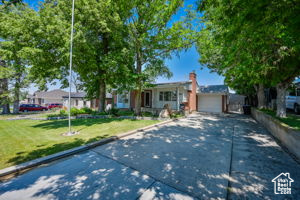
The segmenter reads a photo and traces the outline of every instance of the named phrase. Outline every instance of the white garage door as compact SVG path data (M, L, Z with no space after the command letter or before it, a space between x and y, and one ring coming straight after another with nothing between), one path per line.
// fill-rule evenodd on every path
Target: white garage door
M207 112L218 112L216 113L222 112L222 95L199 95L198 98L198 111Z

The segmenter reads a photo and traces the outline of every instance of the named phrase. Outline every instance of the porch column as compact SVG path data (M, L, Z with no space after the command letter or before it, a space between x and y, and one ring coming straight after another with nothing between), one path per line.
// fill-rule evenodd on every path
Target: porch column
M176 87L177 99L177 110L178 112L180 108L179 105L180 107L179 102L179 89L180 88Z

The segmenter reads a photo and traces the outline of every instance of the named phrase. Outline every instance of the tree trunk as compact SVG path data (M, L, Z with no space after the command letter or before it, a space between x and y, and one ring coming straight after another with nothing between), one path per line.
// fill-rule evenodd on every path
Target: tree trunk
M103 112L105 111L105 107L106 93L106 85L104 80L102 79L100 80L99 93L99 105L98 110L99 112Z
M0 79L1 83L1 90L2 90L1 94L5 96L2 97L2 99L0 103L2 104L3 111L2 109L2 114L10 114L10 108L8 94L8 79L6 78L1 80Z
M135 115L140 116L141 116L141 92L142 92L140 87L137 91L136 89L135 98Z
M276 116L281 118L285 118L286 116L286 91L289 85L290 84L284 83L280 83L276 85L277 94L277 98L276 102L277 106Z
M16 83L15 81L14 96L13 109L13 113L17 114L18 112L19 114L19 109L20 93L20 76L21 75L17 74Z
M10 114L10 108L8 103L4 104L3 103L2 110L2 114Z
M0 80L0 95L1 97L0 104L2 108L2 114L8 114L10 113L10 109L8 95L8 80L7 78L3 78L1 79ZM4 61L2 60L0 60L0 66L4 67L5 68L6 66Z
M137 68L136 73L138 74L137 83L137 88L138 88L136 92L135 101L135 115L140 116L141 116L141 101L142 85L142 81L140 76L142 72L142 61L141 50L138 46L136 54Z
M259 109L266 108L265 96L264 89L265 89L263 84L259 84L257 88L257 93L258 103L258 107Z
M100 77L101 76L99 84L99 104L98 111L100 112L104 112L106 107L105 105L106 97L106 80L105 80L103 75L107 73L106 72L105 70L100 70L99 73ZM103 37L103 49L104 55L108 55L109 51L109 36L106 34L104 34Z

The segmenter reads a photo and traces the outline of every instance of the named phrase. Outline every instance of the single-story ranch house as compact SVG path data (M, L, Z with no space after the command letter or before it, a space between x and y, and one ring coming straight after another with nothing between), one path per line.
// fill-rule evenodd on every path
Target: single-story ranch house
M90 100L86 97L86 93L84 92L73 92L75 93L71 93L71 107L74 107L80 109L86 107L94 109L97 109L99 105L99 99L94 99ZM112 94L108 93L106 95L106 99L105 106L106 104L106 109L108 109L112 107ZM68 93L67 95L63 96L63 106L66 108L68 108L69 104L69 98Z
M25 102L23 103L36 104L43 105L47 105L53 103L58 103L62 104L63 102L63 96L68 95L68 92L65 91L60 89L54 89L56 90L46 91L38 91L36 92L32 95L28 95Z
M144 90L141 95L141 103L142 111L149 111L155 113L159 113L163 108L165 104L169 104L172 110L178 110L183 109L186 111L190 112L194 111L211 112L219 113L223 112L227 112L228 108L228 97L229 91L227 86L223 85L219 85L199 86L196 79L196 72L189 73L189 80L181 82L159 83L150 88ZM115 105L117 108L128 109L134 109L135 105L135 90L127 93L121 94L117 94L114 98Z
M153 87L145 89L141 94L141 103L142 111L148 111L157 114L163 109L166 104L168 104L172 110L184 110L187 112L197 111L206 112L212 112L219 113L228 111L229 95L229 91L227 85L217 85L199 86L196 79L196 72L189 73L189 81L162 83L153 84ZM28 103L46 104L49 103L62 103L66 109L69 105L68 100L68 93L62 90L52 90L54 91L42 92L37 92L33 95L28 97ZM133 110L135 107L135 99L136 91L131 91L120 94L112 93L107 93L105 105L107 110L114 105L116 108L123 109L129 109ZM71 93L71 107L81 108L86 107L97 109L99 104L99 99L95 99L89 100L86 96L86 92L79 92L75 93Z

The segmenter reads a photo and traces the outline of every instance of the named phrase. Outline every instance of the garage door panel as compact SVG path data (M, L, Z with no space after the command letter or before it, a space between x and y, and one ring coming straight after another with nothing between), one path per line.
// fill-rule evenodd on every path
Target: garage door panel
M198 111L207 112L222 112L222 96L220 95L199 95L198 98Z

